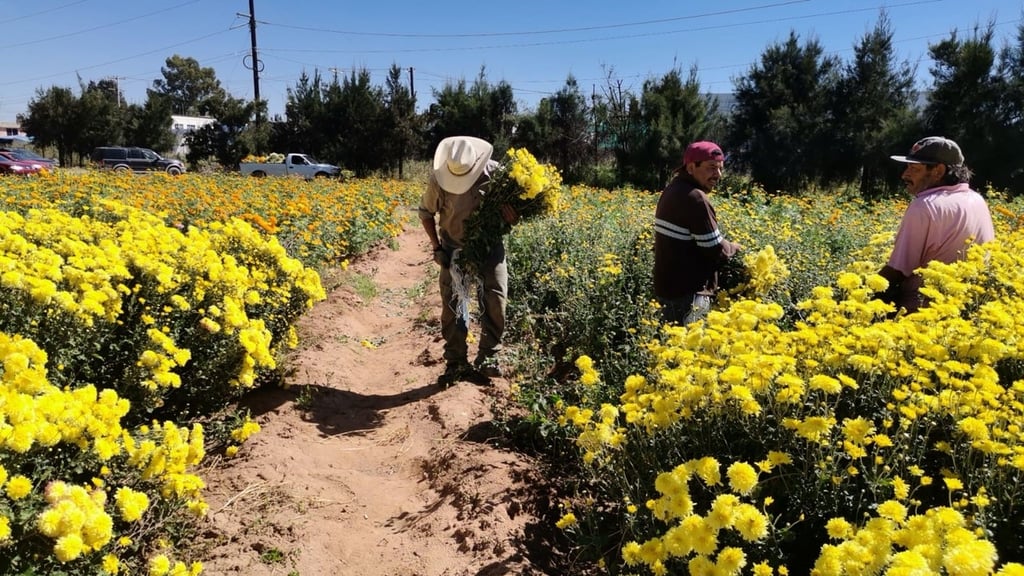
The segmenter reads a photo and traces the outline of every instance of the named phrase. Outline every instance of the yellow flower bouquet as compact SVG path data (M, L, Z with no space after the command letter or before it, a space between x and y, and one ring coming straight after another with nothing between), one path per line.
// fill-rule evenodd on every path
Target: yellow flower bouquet
M772 301L785 301L786 280L790 277L790 272L785 262L777 256L773 246L769 245L756 252L743 254L728 260L718 273L718 286L721 294L730 299L766 299Z
M484 261L504 235L511 231L511 225L502 218L501 207L507 204L514 209L520 221L557 211L560 205L561 175L554 166L540 163L528 150L510 148L505 155L505 161L491 176L479 206L466 221L464 243L457 262L466 273L475 275Z

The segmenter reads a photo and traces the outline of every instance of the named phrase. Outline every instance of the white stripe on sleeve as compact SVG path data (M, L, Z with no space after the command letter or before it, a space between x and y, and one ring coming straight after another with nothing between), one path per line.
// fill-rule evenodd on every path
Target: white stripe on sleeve
M687 228L676 225L664 219L656 218L655 221L655 232L674 239L686 241L692 241L694 238L689 229Z
M699 247L708 248L720 245L723 239L719 229L715 229L707 234L694 235L694 239Z

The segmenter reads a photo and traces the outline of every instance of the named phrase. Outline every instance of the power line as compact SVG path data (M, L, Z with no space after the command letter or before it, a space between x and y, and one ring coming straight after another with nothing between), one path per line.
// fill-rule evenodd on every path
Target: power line
M692 15L634 22L583 27L511 32L456 33L452 34L398 33L351 31L299 26L266 22L260 21L265 25L298 30L320 32L345 35L399 38L454 38L477 37L514 36L553 34L571 32L590 31L647 25L725 15L805 3L811 0L790 0L784 2Z
M147 74L143 72L138 72L125 75L116 76L122 80L126 80L133 83L144 83L148 86L155 80L160 78L160 74ZM237 51L207 58L201 58L197 59L201 65L209 66L214 63L229 60L236 60L239 56L241 52ZM36 92L31 94L11 95L5 96L5 102L9 104L13 103L26 104L31 100L37 97ZM52 75L55 76L75 73L75 70L70 70L65 72ZM14 84L31 81L32 79L16 82L9 82L0 86ZM129 101L126 96L125 101Z
M14 81L0 82L0 86L6 86L47 79L83 70L87 70L106 66L165 51L178 47L196 42L231 31L231 29L218 31L181 42L129 56L101 63L75 68L77 69L31 78L26 78Z
M886 5L819 12L798 16L759 19L754 21L728 23L719 25L696 26L668 31L638 31L634 33L581 39L551 39L539 42L523 42L497 43L493 46L475 46L465 47L370 50L310 50L282 48L278 49L260 46L260 58L270 58L297 63L301 60L286 58L285 53L312 53L334 60L336 54L368 54L379 53L392 54L414 52L479 51L490 49L509 49L538 46L555 46L660 36L709 30L728 30L746 26L772 24L788 21L797 21L832 16L839 16L888 9L934 4L943 0L915 0ZM579 28L567 28L529 32L458 34L457 37L472 38L476 36L505 36L537 34L537 35L588 31L641 26L681 20L688 20L721 14L721 11L703 14L637 22L624 22ZM226 29L181 42L110 61L81 67L65 72L14 81L0 81L0 86L9 86L15 84L38 81L77 71L90 70L162 52L167 53L177 47L194 43L228 32L241 26ZM562 82L564 80L525 80L515 82L516 90L525 93L554 94L556 90L546 91L523 88L524 84L539 89L538 84ZM140 16L113 24L108 24L62 35L51 39L62 38L90 31L106 28L144 17ZM699 68L698 71L704 73L717 70L750 66L755 60L749 63ZM781 2L725 12L746 11L806 2L811 0L800 0L800 2ZM278 74L269 77L261 75L263 82L285 83L286 76ZM306 66L323 70L335 66L336 61L323 64L301 63ZM439 78L456 78L454 74L436 75L424 72L424 68L417 66L418 73ZM154 15L179 7L198 3L198 0L177 4L174 8L163 9L147 15ZM413 38L444 38L446 35L404 35ZM375 73L387 69L352 66L348 66L352 69L364 69ZM622 76L618 78L630 78L653 77L651 73ZM706 85L721 84L728 81L701 81ZM228 58L238 57L242 50L228 54ZM66 3L64 7L82 3L87 0ZM589 82L587 78L576 77L581 82ZM907 42L914 39L904 39L893 42ZM1019 22L1019 19L996 24ZM340 34L347 32L323 30ZM845 52L853 49L849 48L837 52ZM286 26L265 23L269 26ZM299 78L297 73L291 80Z
M80 0L66 4L49 9L36 12L5 20L0 21L0 25L10 24L11 23L44 15L62 10L78 4L81 4L89 0Z
M200 2L202 0L190 0L190 1L150 13L111 23L50 37L37 39L20 43L3 46L0 46L0 50L30 45L67 38L85 33L121 25L124 24L181 8L181 7Z
M366 54L393 53L475 51L579 44L680 34L685 33L730 29L745 26L783 22L880 10L881 7L868 7L803 15L736 23L715 25L664 31L568 40L557 40L522 43L477 46L430 48L419 47L402 49L390 48L369 50L287 49L263 49L282 52L300 52ZM915 1L889 5L883 8L905 7L940 2L945 0L917 0Z
M265 53L269 51L278 52L346 53L360 54L365 53L379 53L446 51L477 51L490 48L504 49L509 48L550 45L569 44L672 34L699 31L727 29L742 26L775 23L792 20L799 20L864 12L936 3L943 0L918 0L896 4L864 8L833 11L796 16L730 24L709 26L664 32L645 33L592 39L510 44L494 46L478 46L462 48L431 49L427 48L360 51L332 50L264 49ZM698 72L746 67L752 65L748 63L698 68ZM893 41L899 43L940 36L945 34L934 34ZM514 87L516 91L550 95L556 92L550 91L532 90ZM434 74L420 70L421 73L441 79L453 78L452 74ZM553 83L562 81L538 81L515 82L520 86L524 83ZM1020 18L993 24L997 26L1019 22ZM638 74L622 77L629 78L651 77L650 74ZM732 80L707 82L706 85L721 84ZM835 53L852 51L853 47L829 52ZM581 82L595 80L577 78Z
M554 95L556 91L531 90L522 88L517 88L516 85L529 84L552 84L565 82L565 78L558 80L526 80L516 81L513 87L514 91L548 95ZM757 61L748 63L698 67L697 73L748 67L752 65ZM898 44L948 36L950 32L946 32L923 35L893 40L893 44ZM420 74L447 81L454 77L450 74L439 74L420 70ZM636 79L653 77L650 73L640 73L621 76L617 75L616 79ZM991 24L995 27L1021 23L1024 19L1018 18L1009 20L994 22ZM825 55L834 55L854 51L854 47L827 51ZM718 84L731 83L733 80L707 81L701 80L701 87ZM604 81L606 77L592 78L577 77L576 80L581 83L599 81Z
M289 58L274 54L267 54L267 49L261 47L261 54L270 58L281 61L299 65L305 68L328 70L332 72L336 70L339 71L362 70L364 69L371 72L386 72L390 70L390 67L374 67L352 66L345 67L328 64L321 64Z

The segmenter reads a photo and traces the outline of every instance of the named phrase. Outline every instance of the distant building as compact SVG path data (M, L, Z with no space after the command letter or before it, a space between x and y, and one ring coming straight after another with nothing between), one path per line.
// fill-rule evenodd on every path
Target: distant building
M718 112L726 116L730 116L737 101L734 93L710 93L706 94L713 102L717 103Z
M176 140L175 147L173 152L175 156L182 158L188 153L188 148L185 142L185 137L190 133L205 125L215 122L216 118L178 115L172 115L172 130L175 135Z
M0 122L0 138L8 141L25 142L29 142L30 140L27 134L23 131L17 122Z

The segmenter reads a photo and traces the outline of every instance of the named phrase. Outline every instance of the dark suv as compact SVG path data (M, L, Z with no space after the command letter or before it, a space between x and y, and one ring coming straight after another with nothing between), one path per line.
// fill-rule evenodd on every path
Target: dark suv
M137 173L152 171L165 171L172 175L178 175L185 172L185 167L181 161L162 157L151 149L136 147L98 147L93 150L91 158L94 163L102 168L112 169L118 171L125 171L130 170Z

